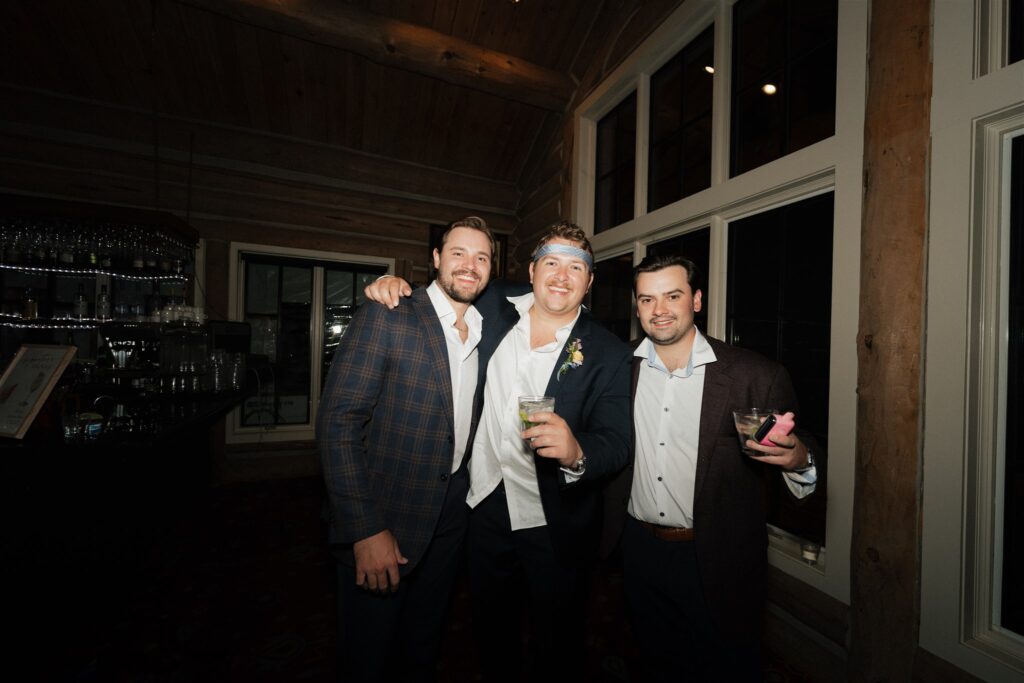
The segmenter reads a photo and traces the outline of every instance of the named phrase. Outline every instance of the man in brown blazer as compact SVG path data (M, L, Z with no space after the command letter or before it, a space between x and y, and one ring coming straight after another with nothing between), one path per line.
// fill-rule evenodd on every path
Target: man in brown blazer
M453 223L432 255L437 273L435 283L412 294L409 304L393 312L381 306L360 307L335 353L321 401L317 429L321 461L330 505L331 537L337 556L341 680L352 681L433 680L449 595L458 566L467 525L467 449L476 394L482 386L483 366L478 350L483 320L472 304L489 280L494 240L483 220L472 217Z
M694 325L694 314L702 308L695 264L679 256L648 257L635 268L634 281L638 317L647 336L635 350L632 375L635 454L628 509L622 540L625 592L634 632L648 671L642 680L761 681L760 636L767 565L766 507L763 474L766 467L780 468L792 494L800 498L813 492L816 472L804 433L775 437L769 447L748 440L745 445L759 455L745 455L740 448L731 411L752 406L797 412L797 401L788 375L781 366L757 354L703 336Z

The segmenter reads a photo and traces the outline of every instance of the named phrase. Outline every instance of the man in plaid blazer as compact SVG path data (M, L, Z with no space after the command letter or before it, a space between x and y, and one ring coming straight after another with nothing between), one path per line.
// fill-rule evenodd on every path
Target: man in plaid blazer
M488 283L495 240L482 219L473 217L452 223L433 255L437 278L430 287L415 291L408 305L392 312L381 306L364 306L357 312L336 351L321 400L316 431L330 507L331 538L338 559L339 643L342 680L433 680L448 601L466 528L468 479L464 464L477 386L481 316L471 304Z

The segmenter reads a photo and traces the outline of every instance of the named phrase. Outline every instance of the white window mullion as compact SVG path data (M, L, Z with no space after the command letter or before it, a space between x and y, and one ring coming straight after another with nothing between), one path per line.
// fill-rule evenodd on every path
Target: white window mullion
M638 79L636 89L637 99L635 147L635 177L634 200L634 218L647 214L648 199L648 170L650 126L650 74L642 73Z

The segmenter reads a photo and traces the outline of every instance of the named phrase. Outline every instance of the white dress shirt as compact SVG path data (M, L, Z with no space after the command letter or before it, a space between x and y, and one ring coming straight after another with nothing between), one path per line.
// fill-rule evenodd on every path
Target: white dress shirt
M472 417L472 405L478 377L478 352L477 347L481 338L482 324L482 317L475 307L470 304L463 317L468 329L467 340L463 342L459 331L455 326L457 318L450 301L441 290L436 281L427 287L427 292L444 331L450 370L454 416L454 454L452 468L453 474L460 467L466 451L470 425Z
M634 473L628 512L636 519L666 526L689 528L693 526L693 508L700 420L706 366L717 361L714 351L701 333L697 330L687 366L669 372L657 354L655 345L647 338L641 343L633 354L646 360L641 365L634 406L634 416L636 440ZM813 492L816 481L816 471L812 468L802 472L782 472L785 481L796 497L801 498Z
M484 391L484 405L473 446L473 457L470 462L470 489L466 502L473 508L482 501L504 480L512 531L546 525L538 484L532 449L521 437L522 426L518 414L518 397L522 395L544 395L556 363L562 360L562 350L579 314L569 323L556 331L556 340L535 349L530 348L531 326L529 312L534 302L533 292L508 299L518 311L520 319L499 344L489 363Z

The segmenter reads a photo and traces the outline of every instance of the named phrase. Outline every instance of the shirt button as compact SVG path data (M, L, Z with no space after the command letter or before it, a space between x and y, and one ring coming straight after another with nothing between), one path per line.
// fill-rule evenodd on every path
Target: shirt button
M665 412L669 412L669 408L667 407L665 407L664 410Z
M663 480L661 476L658 476L657 479L657 481L661 482Z
M665 517L665 513L662 512L660 513L659 514L660 517Z
M664 446L665 444L664 442L660 442L659 445L660 446Z

